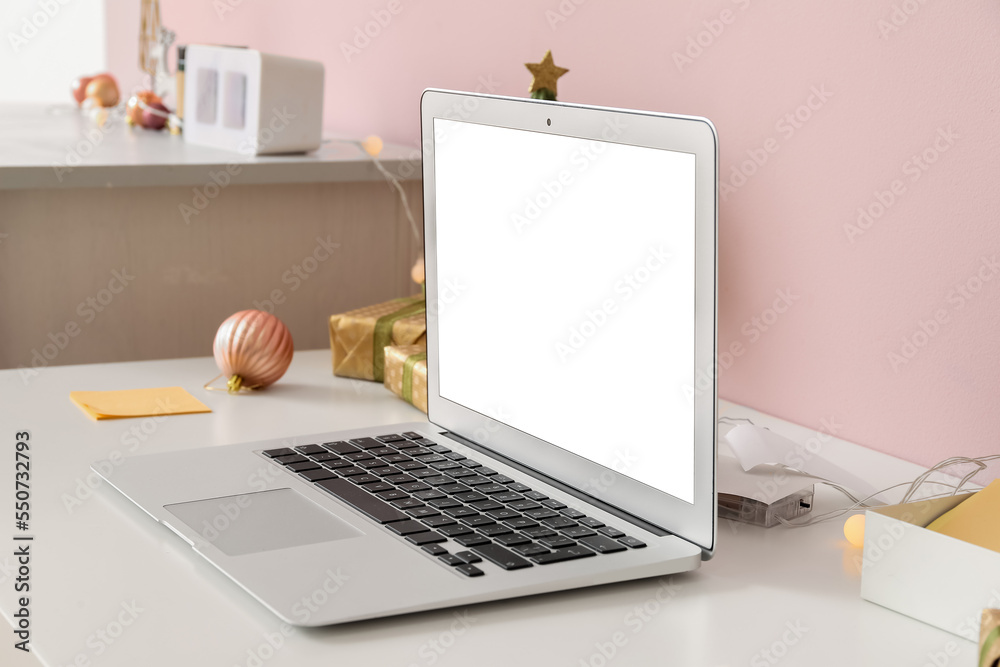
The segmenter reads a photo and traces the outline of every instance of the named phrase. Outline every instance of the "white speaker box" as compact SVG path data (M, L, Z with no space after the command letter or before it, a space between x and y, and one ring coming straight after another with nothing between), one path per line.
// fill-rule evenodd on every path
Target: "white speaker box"
M255 155L308 152L321 146L324 67L320 62L267 54L251 49L190 44L186 50L184 127L183 136L187 142L232 150L245 155Z

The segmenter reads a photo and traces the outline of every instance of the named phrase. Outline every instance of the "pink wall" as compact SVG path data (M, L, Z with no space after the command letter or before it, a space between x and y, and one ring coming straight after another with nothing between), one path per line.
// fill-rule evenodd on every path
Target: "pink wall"
M164 24L176 30L180 41L243 44L266 51L322 60L326 65L327 126L362 137L374 132L393 142L416 145L419 91L429 86L474 90L482 79L497 82L496 93L525 95L531 78L521 63L537 60L551 47L557 63L573 70L559 82L560 100L705 115L714 121L720 134L722 179L734 187L720 199L720 351L740 342L743 351L721 375L721 396L815 428L832 419L838 436L927 465L953 453L978 454L1000 451L1000 266L983 261L1000 255L1000 124L1000 5L994 0L878 0L867 2L732 0L654 2L582 0L479 2L448 0L420 3L402 0L398 14L349 63L340 49L375 13L397 5L386 0L322 3L299 0L218 0L196 3L162 0ZM121 75L134 67L139 2L109 0L111 62ZM844 227L856 222L859 207L879 209L886 201L882 215L850 238ZM693 39L703 43L680 68L675 59ZM790 306L772 310L781 292L790 294ZM893 367L889 353L913 356ZM921 345L904 351L903 337ZM734 167L753 175L734 178Z

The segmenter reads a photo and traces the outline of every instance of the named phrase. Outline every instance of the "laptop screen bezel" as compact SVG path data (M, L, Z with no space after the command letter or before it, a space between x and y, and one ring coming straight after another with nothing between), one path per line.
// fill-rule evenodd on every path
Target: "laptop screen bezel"
M700 546L708 558L714 553L716 534L716 464L717 418L716 359L718 140L711 122L703 118L429 89L422 94L421 108L427 313L428 414L430 421L477 444L560 481L588 495ZM438 375L438 311L446 304L438 299L436 243L436 201L434 119L446 119L607 142L611 128L616 143L695 154L695 350L691 392L694 416L694 496L691 504L533 436L441 396Z

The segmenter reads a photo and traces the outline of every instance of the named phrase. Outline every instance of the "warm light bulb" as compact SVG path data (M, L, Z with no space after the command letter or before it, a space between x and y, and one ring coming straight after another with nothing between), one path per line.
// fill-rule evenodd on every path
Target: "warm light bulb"
M845 522L843 531L846 538L854 547L862 547L864 543L865 519L865 514L859 514L849 517Z

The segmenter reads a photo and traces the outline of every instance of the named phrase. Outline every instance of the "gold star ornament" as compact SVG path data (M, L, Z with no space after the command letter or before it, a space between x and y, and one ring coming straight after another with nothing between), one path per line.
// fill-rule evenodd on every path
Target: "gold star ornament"
M529 91L532 98L555 100L557 93L557 80L570 70L556 66L553 61L551 52L549 49L540 63L525 63L526 68L533 74L533 80Z

